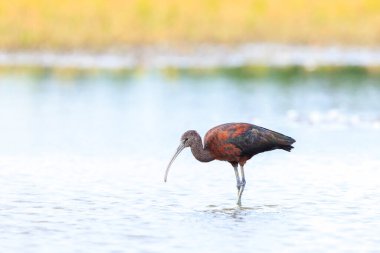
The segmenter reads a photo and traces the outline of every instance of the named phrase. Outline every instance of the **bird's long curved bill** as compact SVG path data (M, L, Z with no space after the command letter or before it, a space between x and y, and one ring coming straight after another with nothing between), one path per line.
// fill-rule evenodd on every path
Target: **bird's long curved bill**
M174 154L167 167L165 174L164 182L168 181L167 180L167 178L170 167L175 159L179 154L185 147L185 145L181 143L179 147L177 149L176 153Z

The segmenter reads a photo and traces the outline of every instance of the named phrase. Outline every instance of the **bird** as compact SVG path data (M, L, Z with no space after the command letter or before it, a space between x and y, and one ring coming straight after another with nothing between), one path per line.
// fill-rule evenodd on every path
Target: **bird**
M296 142L295 139L280 133L249 123L228 123L216 126L208 131L205 135L204 140L204 146L202 140L198 132L194 130L188 130L180 137L180 144L168 165L165 172L164 182L167 182L169 170L173 162L183 149L190 147L193 156L200 162L210 162L214 160L226 161L230 163L234 170L236 178L237 196L237 205L241 207L241 199L246 183L244 171L244 166L249 159L260 153L278 149L284 150L290 152L294 147L291 145ZM238 165L240 165L241 178L238 171Z

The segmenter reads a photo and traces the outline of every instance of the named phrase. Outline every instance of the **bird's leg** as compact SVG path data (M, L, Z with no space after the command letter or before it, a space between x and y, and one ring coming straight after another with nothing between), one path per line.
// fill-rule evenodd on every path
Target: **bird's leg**
M239 195L241 185L241 183L238 171L238 164L236 163L232 163L232 167L233 166L236 178L237 184L236 184L238 192L237 193L239 197Z
M238 195L238 200L237 205L241 206L241 199L245 186L246 182L245 178L244 169L243 165L240 165L241 173L242 178Z

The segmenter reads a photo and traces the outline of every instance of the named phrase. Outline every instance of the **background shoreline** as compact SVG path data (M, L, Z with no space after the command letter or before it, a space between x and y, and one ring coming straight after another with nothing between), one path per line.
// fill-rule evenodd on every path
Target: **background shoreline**
M298 66L311 70L315 68L327 66L338 67L351 66L369 68L379 71L380 67L380 48L328 46L306 46L279 44L247 43L233 46L227 45L215 45L207 44L183 47L155 46L126 47L122 49L112 49L101 51L72 50L67 52L63 51L38 50L0 51L0 66L5 67L9 66L16 67L28 66L89 69L93 68L108 69L131 69L140 67L155 68L205 68L228 67L259 66L277 67Z

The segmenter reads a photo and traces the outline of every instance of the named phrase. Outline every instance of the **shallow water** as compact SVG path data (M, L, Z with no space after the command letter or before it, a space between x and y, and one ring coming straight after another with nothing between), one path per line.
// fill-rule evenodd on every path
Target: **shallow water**
M275 252L378 252L380 245L380 158L378 145L380 138L380 89L378 76L360 73L322 74L274 71L266 74L229 71L215 72L163 70L140 70L131 72L95 71L67 71L42 69L30 71L4 71L0 74L0 246L3 252L240 252L244 251ZM203 135L211 126L232 121L251 122L290 135L296 139L295 148L291 153L275 151L259 155L246 164L247 184L241 209L236 206L236 184L232 167L225 162L198 163L186 149L173 164L167 183L163 182L165 168L177 146L181 133L188 129L196 129Z

